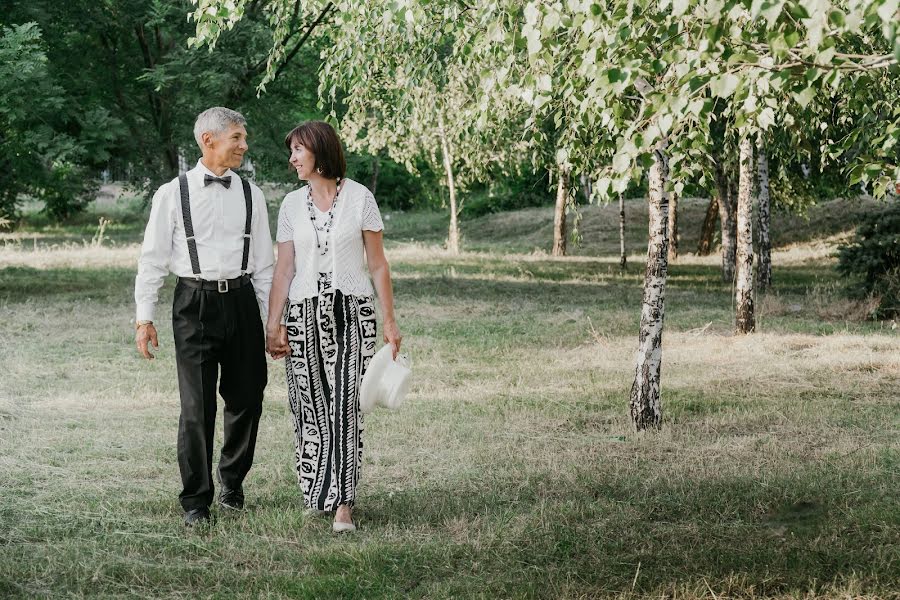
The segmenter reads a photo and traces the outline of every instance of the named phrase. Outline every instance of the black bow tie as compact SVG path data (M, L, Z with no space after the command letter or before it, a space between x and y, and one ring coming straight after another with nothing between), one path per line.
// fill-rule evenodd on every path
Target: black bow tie
M231 176L217 177L212 176L208 174L205 174L204 181L204 186L207 186L212 183L215 182L222 184L226 188L230 188L231 180Z

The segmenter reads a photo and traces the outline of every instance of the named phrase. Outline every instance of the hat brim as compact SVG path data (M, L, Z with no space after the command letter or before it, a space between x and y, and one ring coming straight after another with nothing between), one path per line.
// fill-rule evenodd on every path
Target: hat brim
M360 388L360 410L364 413L369 413L374 409L378 401L379 384L388 366L393 359L392 348L392 344L386 344L373 356L362 380Z

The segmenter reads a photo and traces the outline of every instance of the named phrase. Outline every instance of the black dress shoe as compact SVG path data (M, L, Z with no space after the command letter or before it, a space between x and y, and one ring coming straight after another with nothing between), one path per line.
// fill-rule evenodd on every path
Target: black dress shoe
M184 512L184 522L186 526L191 527L201 524L205 524L210 522L210 514L209 509L205 507L201 507Z
M219 503L223 508L236 511L241 511L244 507L244 494L242 488L234 490L223 488L219 496Z

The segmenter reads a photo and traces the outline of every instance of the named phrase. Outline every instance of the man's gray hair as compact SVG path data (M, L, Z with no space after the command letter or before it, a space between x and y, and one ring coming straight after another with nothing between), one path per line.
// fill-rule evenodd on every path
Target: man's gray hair
M237 125L246 126L246 119L241 113L224 107L212 107L199 114L194 125L194 136L198 145L202 149L203 145L202 140L202 133L209 132L215 134L221 133L227 130L230 125Z

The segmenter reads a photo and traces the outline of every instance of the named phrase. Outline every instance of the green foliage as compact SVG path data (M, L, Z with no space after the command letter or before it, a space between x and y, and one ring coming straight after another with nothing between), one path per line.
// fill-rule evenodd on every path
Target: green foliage
M0 202L13 207L22 192L45 201L48 215L62 219L82 209L103 170L146 194L177 173L181 157L191 166L200 155L191 132L196 115L209 106L224 105L243 112L248 119L251 159L257 178L269 181L295 181L295 174L288 169L283 137L297 122L323 116L317 108L318 47L311 42L299 46L295 35L289 50L276 66L291 65L270 82L265 98L256 98L256 87L265 74L274 36L267 16L257 9L248 9L241 23L221 36L215 55L186 47L195 26L184 18L191 9L190 0L112 0L108 2L37 0L15 4L3 17L10 22L35 22L43 32L43 40L19 37L5 41L0 80L0 131L22 132L15 141L32 152L20 152L23 176L14 177L15 189L4 180ZM40 181L23 185L34 173L43 173ZM29 52L11 50L10 44L15 41ZM294 22L294 32L302 30L306 22ZM13 146L3 143L0 154Z
M83 201L88 187L80 167L86 158L87 146L79 145L77 118L91 119L111 129L116 125L103 113L78 114L67 104L64 92L51 74L39 27L34 22L0 29L0 173L0 218L12 222L17 218L17 198L25 193L48 202L48 212L55 215L60 214L58 198L71 198L73 207Z
M474 218L490 214L530 207L545 206L550 206L553 201L552 193L547 189L548 183L548 174L545 170L541 175L530 174L514 175L492 179L488 184L479 186L473 188L463 208L462 216L466 218Z
M428 194L429 183L434 185L435 176L425 165L419 166L419 176L411 175L404 166L386 157L369 155L364 153L349 153L348 158L348 176L374 190L379 206L383 208L405 210L424 206L422 201Z
M894 200L882 210L867 216L859 226L853 239L850 243L839 248L837 270L847 277L856 295L863 296L872 296L879 301L873 316L881 318L888 318L900 315L900 201Z

